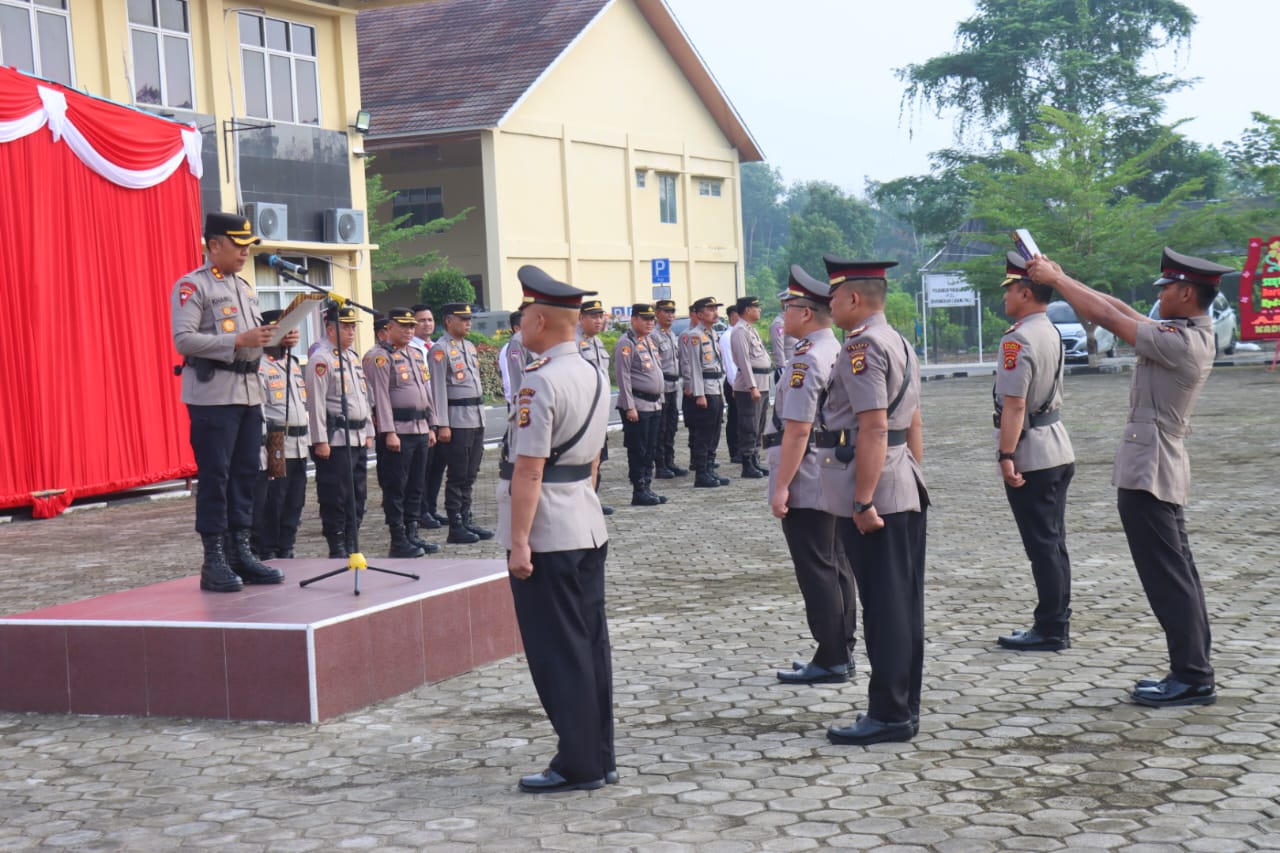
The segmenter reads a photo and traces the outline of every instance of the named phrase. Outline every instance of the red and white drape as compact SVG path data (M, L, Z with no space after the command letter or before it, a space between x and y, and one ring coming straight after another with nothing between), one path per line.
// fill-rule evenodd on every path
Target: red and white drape
M37 518L58 514L77 497L114 491L194 473L185 409L180 405L167 301L174 280L200 263L200 137L197 130L0 67L0 317L0 363L5 377L0 414L0 507L31 505Z

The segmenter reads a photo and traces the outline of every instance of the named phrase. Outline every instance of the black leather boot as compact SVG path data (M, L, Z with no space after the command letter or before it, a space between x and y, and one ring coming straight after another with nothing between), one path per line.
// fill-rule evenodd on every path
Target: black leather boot
M449 532L445 542L453 544L473 544L479 541L480 537L468 529L465 525L461 513L451 513L449 517Z
M763 467L760 463L759 452L751 454L751 465L763 476L767 476L769 473L769 469Z
M646 489L644 480L637 480L633 482L633 493L631 501L631 506L657 506L660 502L657 497Z
M425 552L420 548L410 542L406 537L406 528L402 525L390 525L390 547L388 553L388 558L415 558L424 556Z
M347 558L349 555L345 540L345 533L341 532L335 533L326 533L325 538L329 546L329 558Z
M406 539L413 545L422 550L425 554L429 555L439 551L439 545L427 541L422 539L418 536L418 524L413 522L408 522L405 526Z
M689 469L677 466L674 461L674 456L666 459L665 463L662 467L666 470L670 471L675 477L685 476L689 474Z
M284 580L284 573L261 562L254 555L250 546L250 531L246 529L236 529L227 534L227 562L232 571L247 584L278 584Z
M488 540L494 538L495 534L492 530L477 526L474 522L470 508L463 512L463 526L481 540Z
M705 467L697 471L694 482L694 487L709 488L718 487L722 485L721 478L714 474L709 467Z
M437 519L433 513L429 512L424 512L420 518L419 523L421 528L431 530L439 529L443 526Z
M222 592L234 592L242 590L243 582L231 569L226 560L223 534L202 534L204 560L201 570L200 588L207 591Z
M645 493L652 499L656 499L658 504L663 504L667 503L667 498L654 492L651 487L652 482L651 478L645 478L642 483L642 487Z
M758 479L764 476L752 463L750 456L743 456L741 475L742 479Z

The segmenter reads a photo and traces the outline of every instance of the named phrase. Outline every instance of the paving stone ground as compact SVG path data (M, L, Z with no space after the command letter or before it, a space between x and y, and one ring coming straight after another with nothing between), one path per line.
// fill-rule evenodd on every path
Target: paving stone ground
M865 698L865 658L854 684L798 688L777 684L773 672L811 649L779 526L767 511L762 482L738 481L718 491L660 482L671 503L651 510L628 507L620 435L613 433L604 496L616 506L608 566L621 784L597 791L535 797L515 791L516 776L542 769L555 744L520 657L502 661L319 726L0 713L0 849L292 851L329 850L554 850L733 851L859 848L961 851L1089 849L1136 851L1280 849L1280 587L1275 583L1279 379L1252 366L1216 369L1205 390L1190 440L1194 497L1186 516L1211 615L1220 701L1211 707L1151 710L1124 701L1134 679L1165 672L1164 641L1138 584L1115 511L1109 468L1125 412L1129 374L1070 377L1065 418L1079 458L1068 511L1074 583L1073 649L1056 655L998 652L994 637L1029 622L1033 588L992 458L988 377L928 382L924 389L927 473L934 503L929 520L925 694L920 734L913 742L860 748L828 745L827 725L852 720ZM73 513L49 521L0 524L0 611L11 613L191 574L199 562L190 497ZM476 508L479 519L493 518L494 467L487 458ZM366 524L366 551L385 548L375 492ZM311 503L303 554L323 554ZM489 543L446 551L489 558L501 553Z

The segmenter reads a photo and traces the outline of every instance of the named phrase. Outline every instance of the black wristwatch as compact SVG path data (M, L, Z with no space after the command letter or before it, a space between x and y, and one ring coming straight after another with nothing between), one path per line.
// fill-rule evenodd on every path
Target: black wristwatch
M860 503L854 499L852 506L853 514L860 514L875 507L873 502Z
M1007 460L1013 461L1015 457L1015 452L1010 452L998 451L997 456L997 461L999 462Z

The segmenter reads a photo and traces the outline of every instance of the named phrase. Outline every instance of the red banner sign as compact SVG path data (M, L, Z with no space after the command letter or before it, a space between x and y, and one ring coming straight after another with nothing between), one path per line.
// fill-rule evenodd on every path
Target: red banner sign
M1242 340L1280 339L1280 236L1273 236L1264 240L1260 238L1251 238L1245 263L1240 279L1239 300Z

